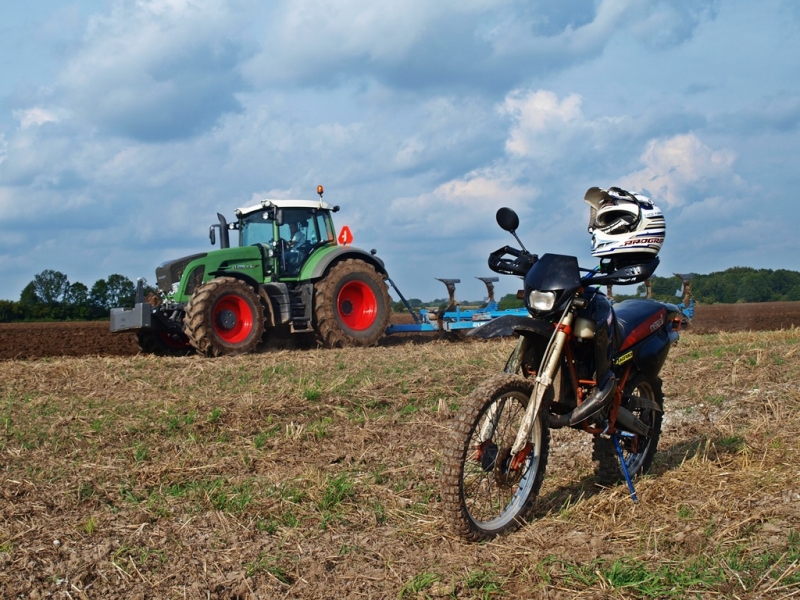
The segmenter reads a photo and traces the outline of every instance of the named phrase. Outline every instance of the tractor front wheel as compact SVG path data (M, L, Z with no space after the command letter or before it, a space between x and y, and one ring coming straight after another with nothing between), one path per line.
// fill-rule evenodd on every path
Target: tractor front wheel
M372 265L356 259L349 259L335 265L321 282L315 286L314 311L314 324L317 335L322 344L327 347L365 347L375 345L385 332L390 316L390 301L387 287L383 278Z
M187 305L184 320L185 331L191 343L199 353L212 356L244 354L252 352L261 340L264 332L264 308L256 292L243 281L230 277L220 277L204 284L195 292Z

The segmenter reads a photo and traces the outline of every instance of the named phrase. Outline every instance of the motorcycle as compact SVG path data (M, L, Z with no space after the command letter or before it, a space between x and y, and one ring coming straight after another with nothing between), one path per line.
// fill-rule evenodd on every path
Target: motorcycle
M487 539L518 529L530 516L547 468L551 429L571 427L593 435L593 457L599 484L608 485L626 480L632 499L637 502L633 479L647 472L651 465L660 436L663 410L663 394L659 374L671 346L678 341L681 315L676 305L641 299L626 300L612 305L597 286L635 284L649 279L659 262L657 256L637 264L615 262L592 269L580 268L576 257L553 254L538 256L527 251L516 233L520 219L512 209L500 208L496 217L499 226L513 235L521 249L506 246L490 254L489 265L494 272L524 277L524 299L529 315L500 317L470 332L471 337L487 338L517 334L518 340L502 372L476 388L461 406L443 451L442 498L447 520L459 534L474 541ZM600 362L605 360L606 381L595 381Z

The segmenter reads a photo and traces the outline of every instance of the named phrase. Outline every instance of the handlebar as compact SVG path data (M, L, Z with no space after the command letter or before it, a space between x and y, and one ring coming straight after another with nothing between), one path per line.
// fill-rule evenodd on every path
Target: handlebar
M505 246L489 254L488 264L490 269L495 272L502 274L515 275L524 277L530 269L538 260L538 256L516 248L508 246ZM509 255L515 257L512 259L504 258Z

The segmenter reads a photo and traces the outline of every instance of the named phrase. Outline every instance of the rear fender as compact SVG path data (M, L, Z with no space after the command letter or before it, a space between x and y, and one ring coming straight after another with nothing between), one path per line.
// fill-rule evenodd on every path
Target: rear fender
M322 278L330 267L335 263L348 259L358 259L372 265L378 272L384 276L388 276L388 273L382 260L373 254L360 249L347 246L332 246L319 251L314 252L310 257L301 270L299 280L303 281L310 280L316 280Z

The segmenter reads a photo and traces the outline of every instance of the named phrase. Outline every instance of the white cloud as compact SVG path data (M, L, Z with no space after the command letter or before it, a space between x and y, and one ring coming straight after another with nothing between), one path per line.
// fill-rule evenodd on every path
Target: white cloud
M221 0L149 0L133 1L127 0L115 4L110 14L93 18L80 48L70 58L59 78L53 97L72 109L81 120L105 132L150 141L167 140L196 135L213 125L222 113L240 109L234 93L244 88L238 70L239 62L249 53L248 36L232 35L237 30L246 31L244 13L233 13L232 6Z
M557 3L545 0L389 0L377 3L366 0L342 0L333 4L324 0L292 0L269 5L262 32L263 48L245 68L250 80L257 85L286 84L335 85L348 78L382 80L407 89L435 88L446 82L458 82L488 89L501 82L512 85L523 83L522 74L543 73L600 56L607 45L618 35L633 35L650 46L657 35L663 45L687 40L711 11L701 10L716 0L696 0L697 9L682 8L677 0L657 0L649 3L641 0L563 0Z
M39 107L34 107L29 109L12 111L13 117L20 123L20 127L24 129L33 126L39 126L46 123L57 123L62 119L56 111L46 109Z
M508 206L525 215L530 211L530 206L538 195L538 189L521 183L506 169L490 167L469 173L462 177L442 183L432 191L409 197L398 198L392 201L389 208L389 220L396 226L408 229L417 229L424 224L424 229L435 233L436 238L468 238L486 229L488 219L493 219L497 207Z
M501 113L512 115L515 123L510 132L506 145L506 149L509 153L524 156L529 154L533 151L533 147L541 140L540 135L548 129L555 128L582 118L581 106L582 98L576 94L572 94L560 101L554 92L545 90L526 92L518 90L508 95L500 108Z
M692 188L705 187L712 181L727 187L740 184L741 180L733 171L734 153L727 150L714 150L707 146L693 132L665 139L655 139L650 141L641 157L644 168L628 175L619 182L621 186L634 190L645 190L655 198L671 207L679 207L687 203L687 194L692 193Z

